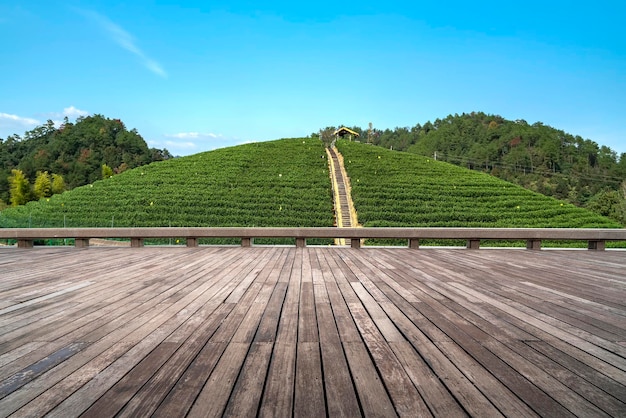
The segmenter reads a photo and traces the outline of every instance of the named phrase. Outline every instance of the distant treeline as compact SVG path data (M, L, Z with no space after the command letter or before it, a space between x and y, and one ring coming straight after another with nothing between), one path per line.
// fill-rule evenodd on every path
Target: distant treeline
M399 127L382 130L372 127L365 128L354 126L349 128L360 134L359 141L366 142L400 151L411 152L472 169L487 172L497 177L523 186L531 190L585 207L624 223L626 222L626 206L624 197L626 186L626 152L619 155L607 146L600 146L594 141L570 134L538 122L531 125L523 120L508 121L501 116L475 112L467 114L455 115L411 127ZM312 135L328 141L337 127L327 127Z
M135 129L127 130L123 122L118 119L110 119L99 115L78 118L75 124L66 119L58 128L52 120L25 133L23 137L12 135L4 139L0 138L0 208L10 200L11 177L15 185L15 170L19 171L23 177L33 188L29 197L33 199L41 197L40 190L35 190L34 183L36 179L44 177L42 173L62 179L64 187L71 189L101 179L104 174L103 166L110 167L115 174L151 162L172 158L168 150L150 149Z

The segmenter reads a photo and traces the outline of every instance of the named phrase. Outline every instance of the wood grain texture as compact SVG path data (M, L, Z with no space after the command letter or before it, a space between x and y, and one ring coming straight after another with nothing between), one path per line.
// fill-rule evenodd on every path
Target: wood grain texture
M626 417L626 251L528 250L512 249L473 251L438 249L296 247L152 247L134 248L92 247L81 250L49 247L24 250L0 247L0 417L61 416L316 416L599 416Z

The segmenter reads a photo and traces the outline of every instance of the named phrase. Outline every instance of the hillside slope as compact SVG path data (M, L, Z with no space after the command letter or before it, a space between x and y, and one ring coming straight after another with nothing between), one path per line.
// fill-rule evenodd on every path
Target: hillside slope
M4 140L0 137L0 200L9 203L9 178L12 169L20 169L29 180L34 183L38 172L46 172L63 176L66 184L70 189L91 183L102 178L102 165L106 164L112 169L119 172L171 157L166 150L149 149L147 144L135 129L128 130L120 119L110 119L100 115L79 117L75 124L67 120L58 127L51 121L25 133L23 138L17 135L10 136Z
M352 195L360 223L365 226L474 227L556 227L579 228L586 227L609 228L620 228L620 224L589 211L522 188L489 175L413 154L393 151L380 147L345 141L338 141L337 145L344 158L345 167L351 179Z
M500 116L481 112L472 112L453 115L409 127L399 127L382 130L374 128L366 129L356 126L350 128L361 135L361 140L390 149L410 152L490 174L494 176L529 189L588 209L626 224L626 153L619 154L608 147L539 122L530 124L523 120L508 120ZM331 141L336 127L328 127L315 134Z
M19 207L5 209L0 214L0 227L72 227L240 226L333 226L333 210L328 167L323 145L320 141L300 138L248 144L155 163L137 168L71 191Z
M215 226L277 226L298 227L332 226L334 222L332 195L326 156L322 142L316 139L300 138L248 144L150 164L65 193L0 212L0 227ZM343 155L346 168L351 180L353 197L360 223L366 226L557 227L584 227L619 228L619 224L591 212L524 189L491 176L413 154L391 151L376 146L340 141L338 146Z

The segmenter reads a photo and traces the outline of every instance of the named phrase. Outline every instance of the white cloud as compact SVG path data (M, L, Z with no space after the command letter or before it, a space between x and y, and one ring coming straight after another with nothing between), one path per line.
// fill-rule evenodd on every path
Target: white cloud
M74 106L69 106L71 107L64 108L63 111L62 116L66 116L70 118L76 118L80 116L88 116L89 112L75 108Z
M21 117L17 115L4 113L0 113L0 126L4 127L6 126L11 127L15 127L17 126L22 127L26 127L35 126L41 123L36 119L25 117Z
M181 132L183 133L169 134L164 135L169 138L186 139L217 139L222 138L222 135L211 133L189 132Z
M166 148L167 147L171 147L189 149L193 149L197 147L196 143L190 142L181 142L169 141L165 141Z
M72 105L71 106L64 108L62 112L53 112L39 113L38 115L46 118L52 121L57 128L61 126L64 122L64 118L66 117L71 120L83 116L88 116L90 113L87 111L79 109Z
M172 155L179 156L189 155L201 152L210 151L219 148L243 144L256 141L244 140L237 137L207 132L188 131L171 134L162 134L161 139L148 140L149 145L154 148L166 148Z
M114 42L126 50L138 57L146 68L152 72L164 78L167 78L167 74L160 64L145 54L136 44L134 37L128 32L105 16L93 11L83 10L79 10L79 13L96 22L100 27L104 29Z
M0 138L6 138L11 135L22 135L26 131L30 130L41 124L41 121L28 117L23 117L18 115L0 112Z
M79 109L71 105L71 106L64 108L62 112L55 111L55 112L38 113L37 115L48 119L52 119L54 121L61 120L62 118L67 117L71 119L75 119L81 116L88 116L90 113L87 111Z
M72 105L71 106L64 108L62 112L52 112L36 113L34 114L42 120L28 117L23 117L18 115L0 112L0 137L25 132L35 127L47 123L44 121L51 120L56 128L60 127L64 122L63 118L68 117L71 121L82 116L87 116L91 113L87 111L79 109Z

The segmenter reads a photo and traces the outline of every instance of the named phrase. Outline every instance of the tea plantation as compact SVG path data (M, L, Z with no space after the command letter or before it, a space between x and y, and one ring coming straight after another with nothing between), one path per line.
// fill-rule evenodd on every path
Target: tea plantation
M65 193L0 212L0 227L112 227L215 226L255 226L259 227L282 226L333 226L334 218L327 160L323 144L319 140L299 138L241 145L146 165Z
M154 163L52 197L0 212L0 227L85 227L250 226L321 227L334 225L332 193L324 144L317 139L299 138L247 144ZM339 141L337 145L344 158L344 163L352 185L352 196L360 224L366 226L474 227L622 228L619 224L586 210L538 194L487 175L416 155L353 142Z
M351 180L352 196L360 223L364 226L464 227L526 227L549 228L621 228L619 224L589 211L522 188L488 175L420 156L352 142L339 141L337 145L344 158L344 165Z

